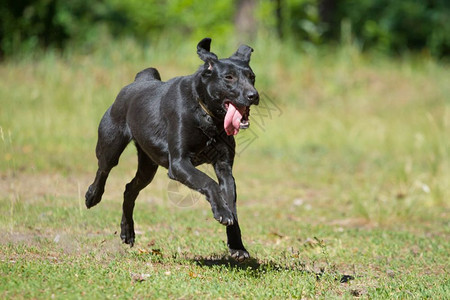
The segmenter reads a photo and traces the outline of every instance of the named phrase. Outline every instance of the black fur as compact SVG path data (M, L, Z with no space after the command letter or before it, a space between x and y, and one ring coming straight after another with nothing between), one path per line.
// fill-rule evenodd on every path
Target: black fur
M98 170L94 181L86 193L86 207L91 208L100 202L109 172L118 162L121 154L130 141L134 141L137 149L138 165L136 175L131 182L127 184L124 194L123 213L121 224L121 237L124 243L134 245L135 239L133 212L136 198L141 190L151 182L159 165L168 168L168 176L205 195L211 206L214 218L227 227L228 246L232 257L240 261L250 257L242 243L236 208L236 189L232 169L235 153L235 142L233 136L227 136L224 131L225 103L230 100L235 106L250 106L259 102L259 97L254 85L254 74L249 65L250 56L253 49L247 46L242 46L229 58L219 60L215 54L209 51L211 39L205 38L197 45L197 53L204 63L194 75L178 77L162 83L158 70L151 68L145 69L136 75L135 81L121 90L112 106L106 111L99 125L96 153L98 160ZM194 167L204 163L213 164L219 183Z

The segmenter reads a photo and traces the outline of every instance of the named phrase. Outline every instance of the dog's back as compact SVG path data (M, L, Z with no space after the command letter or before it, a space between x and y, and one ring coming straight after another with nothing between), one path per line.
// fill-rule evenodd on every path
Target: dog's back
M156 80L161 81L161 78L159 73L157 69L153 68L149 68L145 69L136 74L135 79L135 81L145 81Z
M130 102L137 98L141 96L147 94L142 91L149 90L155 90L162 85L161 78L159 73L157 69L153 68L148 68L141 71L136 74L134 82L122 88L111 107L106 113L111 115L117 122L123 126L125 126L127 112L129 108ZM146 93L151 95L154 93ZM155 97L156 101L158 99Z

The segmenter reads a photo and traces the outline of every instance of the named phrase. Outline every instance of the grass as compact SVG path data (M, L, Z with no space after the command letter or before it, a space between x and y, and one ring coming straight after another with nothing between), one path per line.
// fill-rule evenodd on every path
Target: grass
M224 228L214 221L205 200L193 193L192 201L177 205L169 192L174 188L163 169L159 171L154 181L138 198L136 213L137 244L131 249L121 244L118 234L123 187L134 175L136 165L135 150L129 147L112 173L102 203L90 211L84 208L84 193L96 170L94 150L99 119L121 87L132 80L136 72L151 65L160 69L163 79L194 72L200 62L195 53L195 42L175 49L168 42L142 49L131 41L111 42L107 49L95 49L89 54L70 53L60 56L50 52L33 57L3 62L0 66L0 207L4 217L0 219L0 227L4 235L0 245L0 297L9 299L32 298L253 298L446 298L450 297L449 266L449 244L450 122L450 72L448 66L432 60L414 57L393 59L360 53L350 46L303 55L284 45L268 45L261 40L255 43L252 64L263 99L260 107L252 109L252 128L239 134L235 173L238 187L240 220L245 244L253 257L248 263L236 264L227 257ZM221 57L231 54L235 47L216 48L213 41L212 49ZM182 189L179 194L187 195L190 191ZM210 174L211 168L202 168Z

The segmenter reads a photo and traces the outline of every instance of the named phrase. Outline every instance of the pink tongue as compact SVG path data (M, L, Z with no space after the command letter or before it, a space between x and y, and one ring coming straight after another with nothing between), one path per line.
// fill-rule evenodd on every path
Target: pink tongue
M240 122L242 118L242 113L231 103L229 103L227 112L225 117L224 124L224 128L228 136L229 135L236 135L239 131L240 126Z

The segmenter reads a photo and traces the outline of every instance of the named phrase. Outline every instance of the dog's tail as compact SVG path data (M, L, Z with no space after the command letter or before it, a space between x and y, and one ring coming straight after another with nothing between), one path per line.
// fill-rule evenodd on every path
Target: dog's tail
M148 68L146 69L145 69L136 74L135 81L147 81L156 80L161 81L161 78L159 73L157 69L153 68Z

